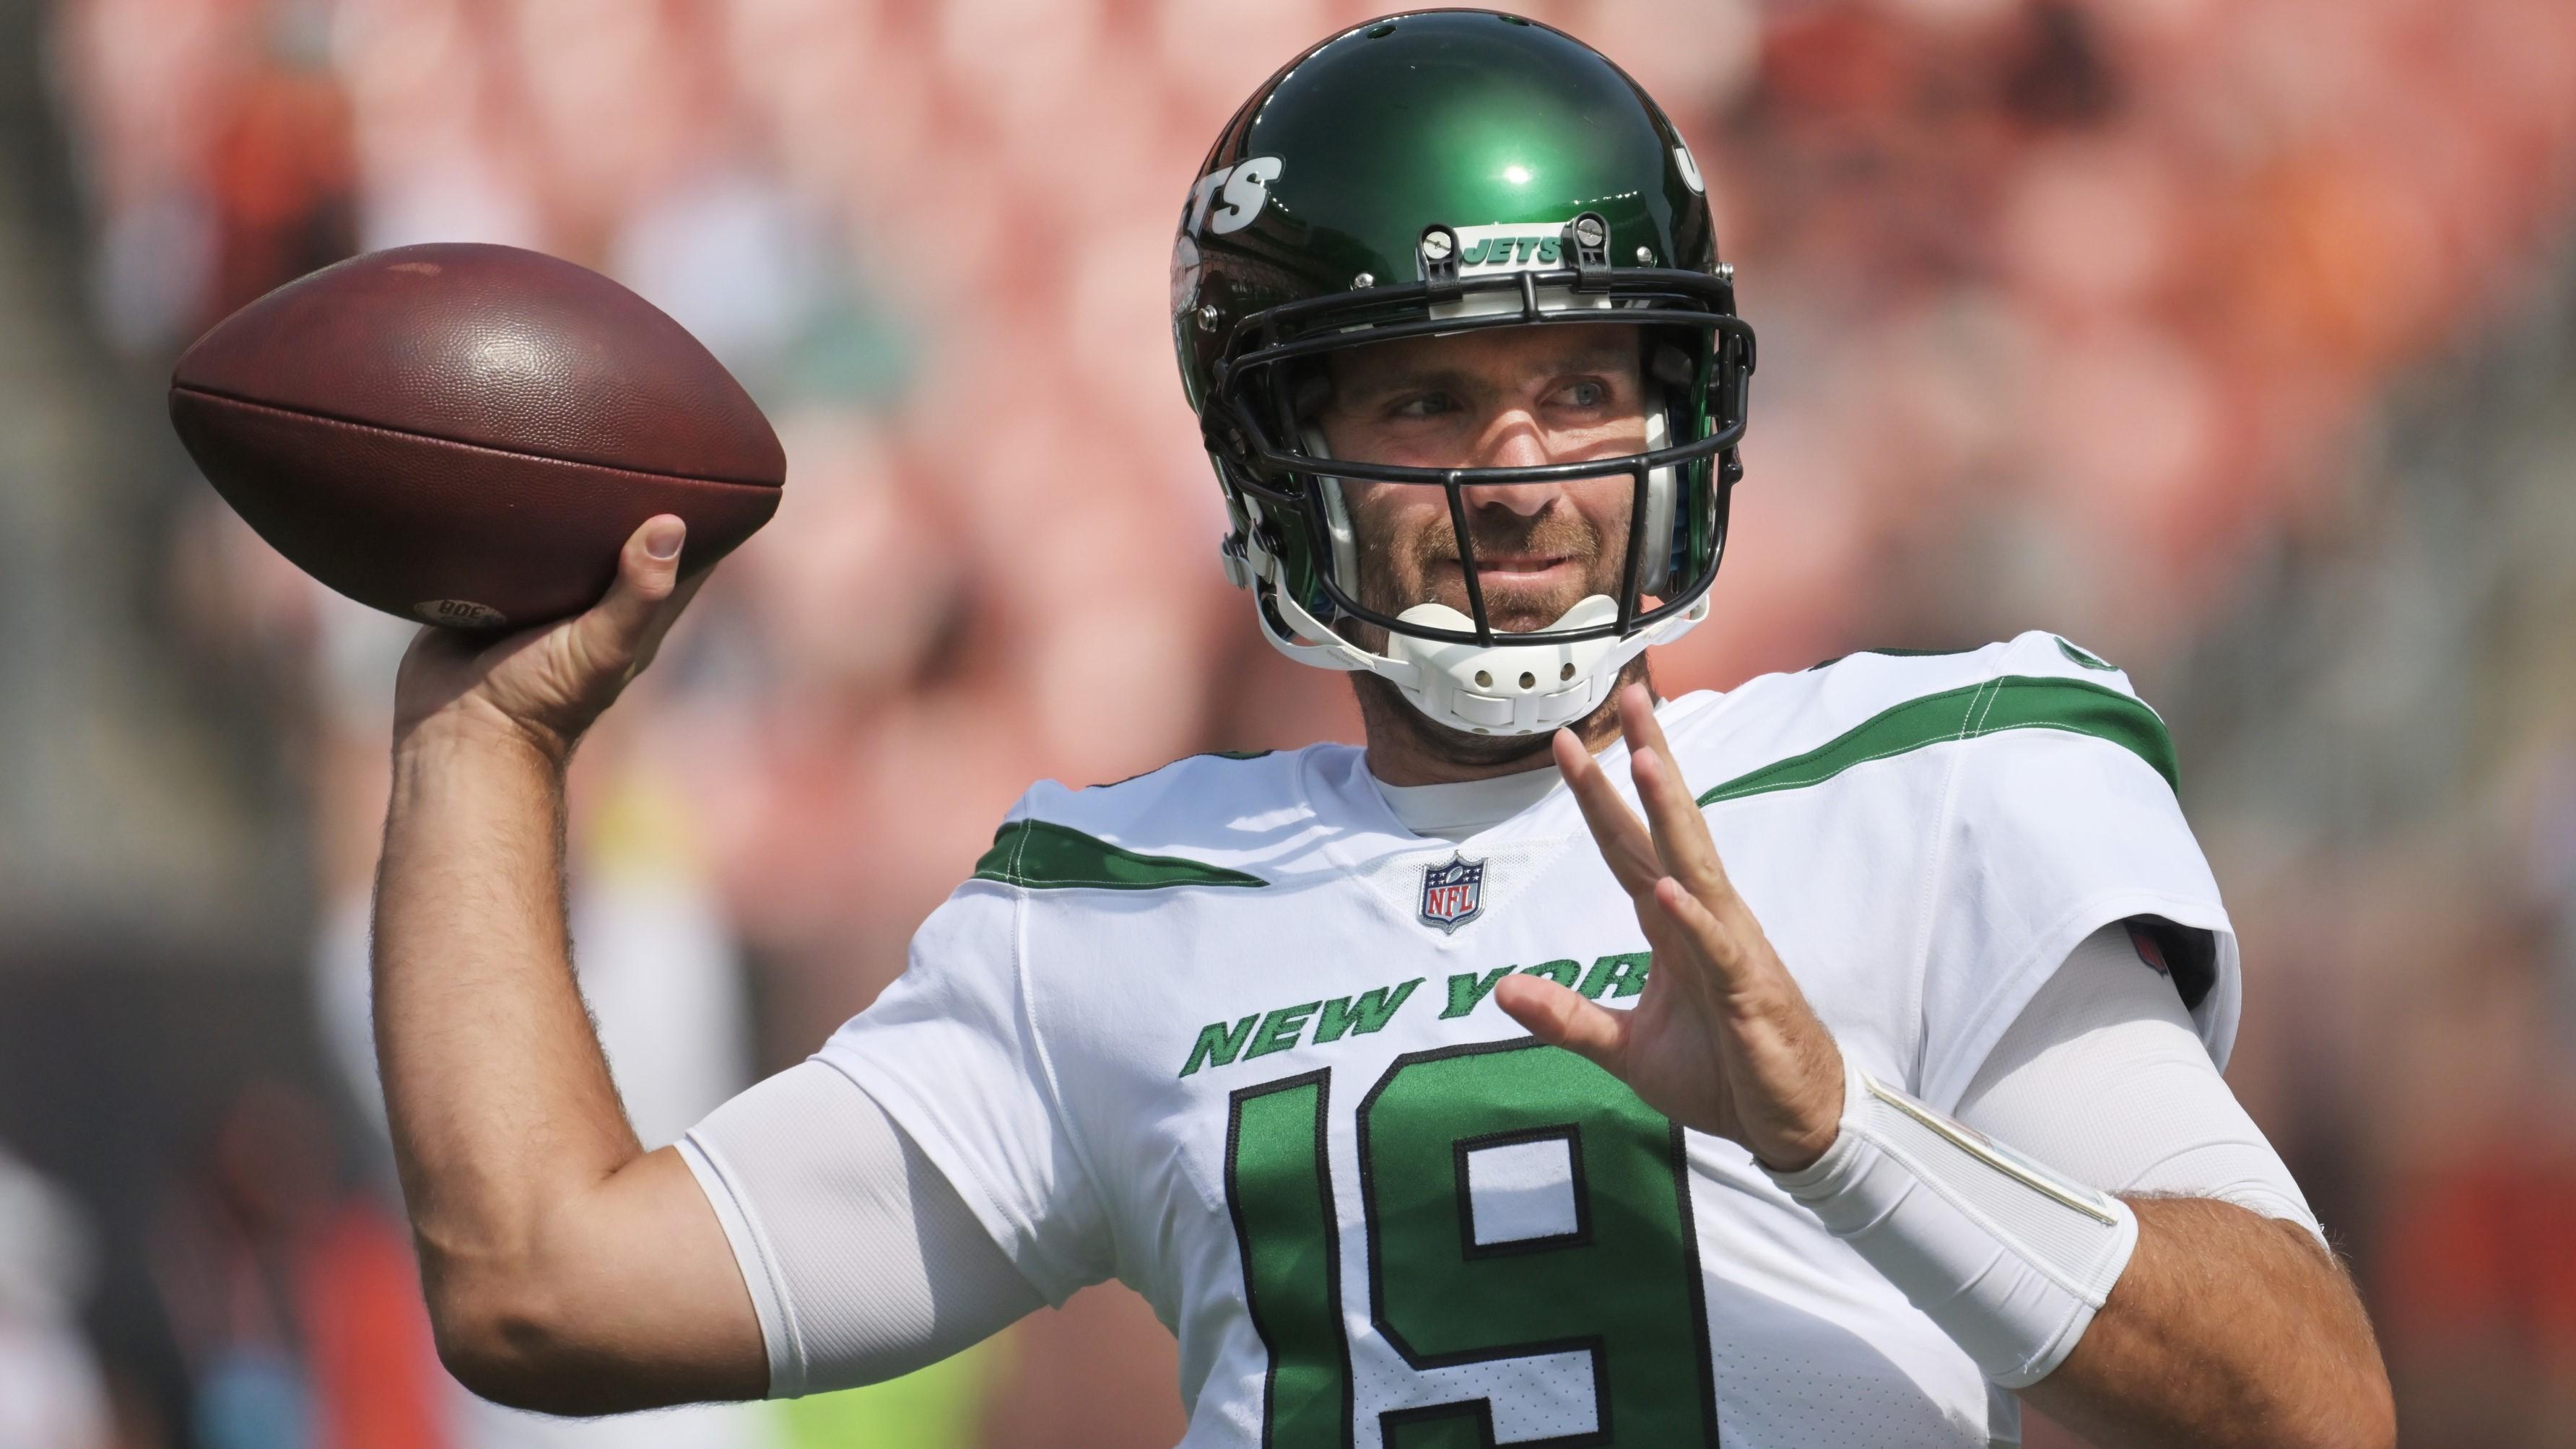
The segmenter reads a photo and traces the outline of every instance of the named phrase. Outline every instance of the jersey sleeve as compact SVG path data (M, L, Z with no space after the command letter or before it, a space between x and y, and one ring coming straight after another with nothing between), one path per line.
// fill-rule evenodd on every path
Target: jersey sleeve
M1950 1111L2007 1028L2079 943L2105 924L2140 917L2170 929L2171 969L2207 1054L2223 1069L2235 1032L2240 998L2236 941L2215 880L2179 805L2171 744L2160 719L2132 692L2126 676L2053 635L2025 633L2003 650L1959 745L1935 837L1929 920L1920 984L1921 1050L1914 1090L1934 1106Z
M834 1035L815 1059L843 1073L874 1099L949 1182L1016 1268L1054 1305L1110 1275L1114 1261L1103 1202L1070 1129L1038 1026L1029 1007L1020 891L978 879L967 883L925 921L912 942L906 971L873 1004Z

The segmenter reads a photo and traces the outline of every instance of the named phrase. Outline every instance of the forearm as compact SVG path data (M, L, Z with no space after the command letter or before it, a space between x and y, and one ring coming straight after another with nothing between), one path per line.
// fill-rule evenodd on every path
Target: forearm
M397 677L391 796L377 881L372 957L375 1036L392 1137L442 1360L472 1390L507 1403L559 1413L592 1413L760 1393L765 1377L761 1331L721 1225L676 1152L641 1153L572 974L564 887L564 767L572 746L645 665L694 586L676 582L684 527L666 514L638 527L619 554L617 580L594 608L547 628L498 639L432 628L416 636Z
M376 1042L397 1160L433 1307L501 1285L539 1281L528 1269L543 1255L550 1217L566 1203L640 1155L571 972L563 898L563 778L559 762L502 728L476 729L444 721L412 732L397 744L377 895L372 958Z
M2393 1409L2371 1328L2347 1277L2302 1228L2207 1198L2125 1198L2139 1219L2138 1243L2126 1267L2072 1353L2054 1372L2022 1393L2034 1406L2108 1449L2131 1445L2364 1446L2393 1443Z
M2386 1388L2369 1331L2349 1284L2305 1229L2207 1198L2110 1197L2038 1164L1854 1070L1836 1142L1814 1166L1773 1177L1950 1335L1990 1379L2065 1417L2106 1445L2161 1444L2370 1446L2389 1442Z

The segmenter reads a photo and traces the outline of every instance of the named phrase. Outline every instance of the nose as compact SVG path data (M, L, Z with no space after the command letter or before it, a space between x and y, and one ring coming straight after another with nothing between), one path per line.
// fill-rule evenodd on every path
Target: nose
M1493 468L1539 466L1555 461L1538 421L1526 408L1511 408L1497 414L1484 432L1473 455L1471 466ZM1543 513L1563 491L1563 483L1553 481L1537 483L1471 486L1460 489L1463 504L1473 512L1491 506L1498 507L1528 518Z

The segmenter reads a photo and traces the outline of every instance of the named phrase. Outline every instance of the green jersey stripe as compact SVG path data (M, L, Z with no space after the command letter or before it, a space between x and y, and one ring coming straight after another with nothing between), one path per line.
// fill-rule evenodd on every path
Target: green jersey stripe
M2042 676L2003 676L1976 684L1913 699L1893 706L1816 749L1774 763L1715 786L1697 797L1701 806L1769 792L1818 785L1855 766L1937 744L1974 739L2012 729L2047 728L2094 736L2134 752L2178 791L2178 772L2171 740L2161 719L2145 704L2125 692L2079 680Z
M997 832L993 845L977 862L972 877L1032 889L1092 888L1126 890L1148 890L1182 886L1263 887L1268 883L1259 877L1186 859L1135 853L1068 827L1041 820L1025 819L1007 823Z

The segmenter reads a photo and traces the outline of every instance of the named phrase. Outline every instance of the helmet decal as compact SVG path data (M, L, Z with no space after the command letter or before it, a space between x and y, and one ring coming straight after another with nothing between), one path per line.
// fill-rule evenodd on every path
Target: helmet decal
M1282 172L1283 160L1275 156L1260 156L1209 172L1193 187L1192 202L1183 230L1185 235L1203 232L1221 236L1238 232L1257 219L1268 200L1267 186Z
M1529 270L1552 270L1566 264L1562 251L1562 234L1572 218L1562 218L1546 223L1455 227L1459 245L1458 260L1462 277Z

